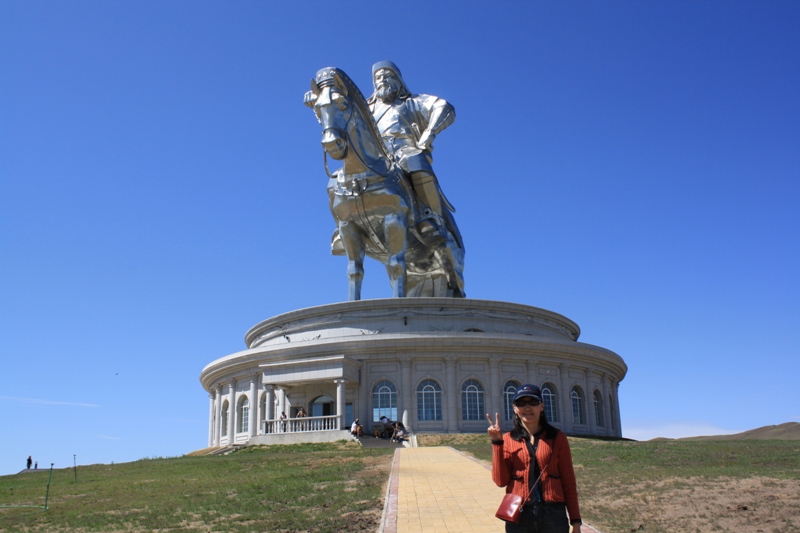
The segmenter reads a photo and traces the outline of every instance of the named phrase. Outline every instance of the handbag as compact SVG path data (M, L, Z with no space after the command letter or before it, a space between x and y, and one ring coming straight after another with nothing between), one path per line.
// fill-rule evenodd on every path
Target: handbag
M519 524L521 517L521 512L523 505L522 497L516 494L510 493L506 493L495 515L499 519L516 524Z
M541 470L539 475L527 495L524 502L520 495L510 493L506 493L495 515L499 519L516 524L520 524L522 509L540 480L542 475L549 465L549 460L548 464ZM535 460L535 447L534 449L533 460Z

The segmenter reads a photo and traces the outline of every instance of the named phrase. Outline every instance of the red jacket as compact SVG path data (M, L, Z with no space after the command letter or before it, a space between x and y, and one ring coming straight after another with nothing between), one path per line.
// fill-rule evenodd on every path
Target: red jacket
M554 502L565 503L571 522L580 519L576 479L574 472L569 445L565 434L561 431L557 431L556 437L552 439L542 438L536 452L536 459L542 474L542 497L545 502ZM518 442L511 438L509 433L504 433L502 443L493 443L492 478L496 485L506 488L506 492L517 494L526 500L530 484L529 476L531 472L530 456L525 441Z

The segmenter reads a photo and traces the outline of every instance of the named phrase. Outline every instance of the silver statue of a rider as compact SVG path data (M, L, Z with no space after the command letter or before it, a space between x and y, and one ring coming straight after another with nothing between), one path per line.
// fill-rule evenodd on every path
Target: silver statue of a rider
M455 210L442 193L431 165L433 142L438 134L455 121L455 108L439 97L423 94L415 95L409 91L397 66L392 61L381 61L373 65L372 70L374 91L367 101L385 143L399 165L410 177L415 193L425 208L418 229L424 238L441 235L444 229L443 206L454 212Z
M322 143L329 183L327 188L331 212L338 225L331 242L331 253L348 257L349 300L360 299L364 255L384 263L389 275L393 297L464 297L464 245L453 215L455 210L442 193L431 165L432 144L437 134L454 122L455 108L436 96L412 94L408 89L397 66L388 60L373 65L373 95L367 100L343 70L333 67L321 68L311 82L312 90L305 94L304 103L314 111L323 130ZM327 156L342 162L342 168L331 172L327 165Z
M446 238L445 227L449 218L443 217L443 209L456 210L443 193L432 167L433 142L436 136L455 121L455 108L442 98L425 94L412 94L405 83L398 67L390 60L375 63L372 68L373 87L374 91L367 101L371 112L389 153L393 155L397 163L410 178L414 191L423 208L417 229L424 240L431 245L441 242ZM331 250L334 255L344 255L344 249L337 228L332 235ZM450 231L460 237L459 229L448 227ZM306 99L307 104L314 99L309 92Z

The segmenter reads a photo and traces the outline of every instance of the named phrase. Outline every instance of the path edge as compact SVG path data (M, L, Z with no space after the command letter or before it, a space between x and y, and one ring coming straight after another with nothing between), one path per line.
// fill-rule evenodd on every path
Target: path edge
M380 524L377 533L397 533L398 503L400 453L402 449L398 447L395 451L393 459L384 499L384 506Z

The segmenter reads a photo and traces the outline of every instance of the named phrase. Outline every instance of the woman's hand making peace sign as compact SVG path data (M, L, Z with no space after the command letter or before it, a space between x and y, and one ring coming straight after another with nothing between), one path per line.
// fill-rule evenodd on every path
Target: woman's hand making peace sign
M499 414L495 412L495 421L493 422L488 413L486 417L490 425L487 432L490 437L492 441L498 441L502 440L502 431L500 427Z

